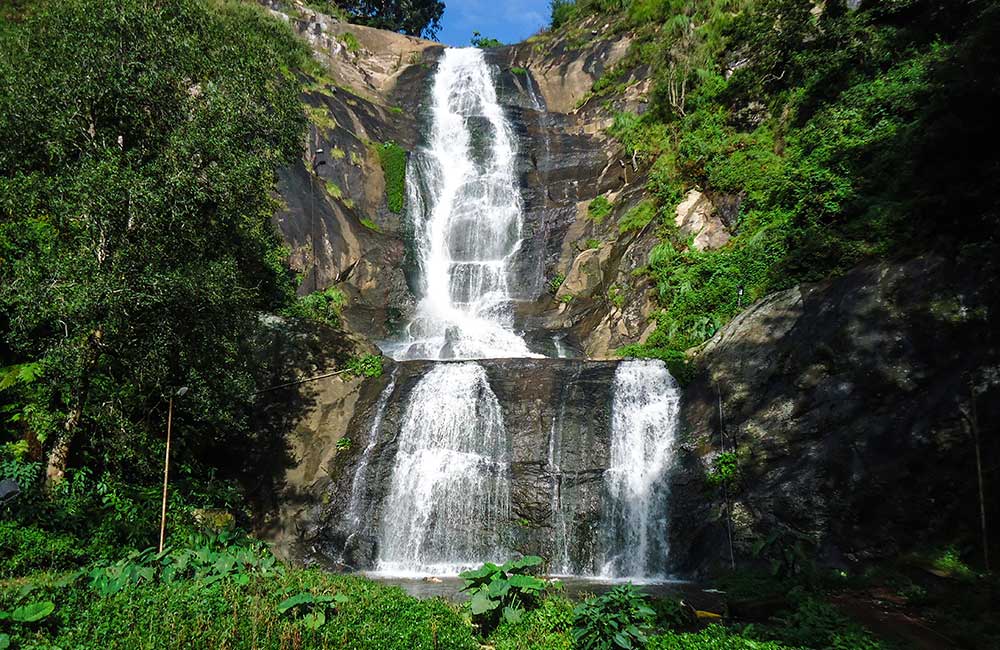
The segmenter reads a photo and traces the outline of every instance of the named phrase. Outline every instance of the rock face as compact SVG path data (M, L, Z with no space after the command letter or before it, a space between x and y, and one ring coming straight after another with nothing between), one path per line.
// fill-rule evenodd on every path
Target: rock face
M410 392L431 366L431 362L401 362L378 378L363 382L335 380L318 385L312 395L315 404L294 430L294 460L276 497L282 506L264 530L287 557L337 568L364 569L373 567L383 506L390 486L400 431ZM577 541L569 551L572 564L594 573L593 561L601 511L603 476L608 463L613 378L617 362L513 359L481 361L500 406L511 449L511 512L502 534L513 551L550 557L555 537L554 490L558 489L564 512L570 512L567 524ZM355 490L362 490L359 530L352 530L343 523ZM335 431L351 440L349 447L336 451ZM395 382L390 400L378 400L390 382ZM550 461L550 453L559 453L558 469ZM360 483L356 477L359 467L366 473ZM551 449L552 435L559 448ZM380 426L372 427L378 416Z
M837 564L894 556L908 549L965 535L975 545L978 522L978 500L972 426L978 426L988 467L1000 454L996 437L985 435L1000 424L1000 353L990 319L1000 302L990 289L989 270L956 267L943 259L923 258L909 262L862 267L839 279L790 289L765 298L724 327L696 356L701 372L684 393L685 471L676 474L674 530L685 529L677 559L691 572L729 561L720 495L701 479L718 451L738 449L741 474L733 495L733 536L738 561L754 560L753 543L780 533L776 545L799 545L819 562ZM762 555L778 554L774 543ZM999 514L991 498L990 516Z

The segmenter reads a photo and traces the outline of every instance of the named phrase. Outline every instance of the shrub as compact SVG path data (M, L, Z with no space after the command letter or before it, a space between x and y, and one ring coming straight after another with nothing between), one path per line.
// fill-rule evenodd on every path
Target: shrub
M378 148L379 156L385 179L385 187L387 206L390 211L397 214L402 213L405 202L405 182L407 154L403 148L392 142L385 142Z
M206 585L192 580L156 583L98 598L84 586L41 586L31 597L33 601L47 598L57 605L52 622L13 639L15 647L57 647L87 650L131 650L135 648L228 648L232 650L277 650L290 647L353 650L479 650L470 629L453 607L439 599L417 600L399 589L354 576L338 576L315 570L294 570L282 574L254 575L245 585L229 580ZM292 596L303 594L322 602L331 596L337 607L326 607L323 625L305 622L313 603L301 603L281 612L280 607ZM16 588L0 589L0 608L7 609L18 597Z
M619 229L621 233L625 233L633 231L640 230L648 225L653 220L656 215L656 206L652 201L644 200L631 208L619 221Z
M577 8L574 0L551 0L550 4L551 14L550 24L552 29L557 29L574 18L576 14Z
M605 195L601 195L592 200L588 206L588 216L594 221L599 224L611 213L612 205Z
M631 584L615 587L606 593L589 599L577 606L574 612L574 628L573 635L579 650L602 650L614 648L642 648L647 642L646 634L651 626L655 615L654 610L650 608L644 596Z
M534 650L538 649L553 650L573 650L573 638L571 632L573 621L573 603L567 599L560 597L547 597L537 609L527 611L519 621L511 623L503 621L489 637L488 643L497 650Z
M80 539L71 534L48 531L32 526L22 525L14 521L2 521L0 525L0 577L10 577L23 575L33 571L43 570L49 571L73 568L89 559L86 547Z
M750 639L719 625L713 625L698 633L685 633L669 632L651 637L647 646L647 650L786 650L787 647L775 642Z
M349 32L344 32L339 38L349 52L356 54L360 51L361 47L360 43L355 35Z
M485 634L495 628L501 619L508 623L516 623L521 620L525 612L537 606L541 596L545 589L545 582L530 574L542 564L542 558L535 556L528 556L521 559L508 562L501 566L490 563L484 564L480 569L464 572L459 575L466 583L461 591L470 593L469 607L474 621Z
M565 280L565 275L561 273L557 273L556 275L551 278L547 284L549 292L553 294L557 293L558 290Z
M483 49L503 47L503 43L497 39L483 36L480 32L474 31L470 42L472 46Z
M383 361L381 356L377 355L365 355L367 356L350 359L347 363L347 367L349 374L360 377L380 377L383 371Z
M308 294L299 298L282 312L284 316L309 320L326 324L336 328L340 323L340 311L346 303L346 296L338 289L333 286L324 290Z
M842 615L830 604L810 597L801 601L795 609L784 612L774 619L779 624L760 629L759 635L764 638L773 639L792 646L801 646L815 648L828 648L832 650L885 650L885 646L873 637L862 627Z
M714 458L712 470L708 472L706 479L709 484L713 486L718 486L728 482L735 477L738 467L738 460L736 454L732 452L724 452L719 454Z

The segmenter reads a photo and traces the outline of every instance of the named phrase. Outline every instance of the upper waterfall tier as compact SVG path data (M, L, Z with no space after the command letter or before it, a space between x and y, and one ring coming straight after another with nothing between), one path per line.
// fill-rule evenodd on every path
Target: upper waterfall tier
M421 300L401 339L382 344L388 354L398 359L464 359L536 356L513 328L511 278L512 263L521 246L522 202L516 175L515 137L497 97L492 70L478 48L446 49L434 78L428 144L411 155L407 168L408 218L413 225L420 277Z

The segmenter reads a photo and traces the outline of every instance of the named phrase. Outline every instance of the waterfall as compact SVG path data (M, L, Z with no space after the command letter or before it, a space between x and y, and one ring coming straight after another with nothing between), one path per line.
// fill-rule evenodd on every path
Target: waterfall
M367 444L362 453L354 474L351 487L351 495L346 514L344 518L347 529L351 531L344 545L344 551L349 547L351 540L361 531L363 510L369 503L367 477L372 454L376 445L387 405L395 388L398 367L394 367L390 379L389 383L380 395L374 410L374 416L370 430ZM343 551L341 557L341 562L345 561Z
M384 343L386 352L398 359L462 359L540 356L532 353L521 336L513 331L511 264L520 250L523 207L515 169L516 157L513 132L497 98L492 70L478 48L446 49L436 72L432 92L432 118L428 145L414 152L407 166L408 217L414 225L421 284L421 299L402 340Z
M504 562L510 553L502 545L500 532L510 515L510 443L504 429L499 402L490 387L485 370L477 363L436 364L414 387L402 422L392 483L383 513L377 569L387 574L453 574L486 561Z
M655 360L625 360L618 366L614 379L610 461L604 477L607 495L602 516L602 529L605 533L602 573L603 577L665 578L668 549L667 528L667 490L666 475L673 459L680 401L679 387L662 362Z

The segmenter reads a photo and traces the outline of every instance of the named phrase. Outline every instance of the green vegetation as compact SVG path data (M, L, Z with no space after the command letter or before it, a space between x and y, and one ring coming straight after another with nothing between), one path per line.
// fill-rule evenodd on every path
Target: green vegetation
M385 189L387 206L390 211L397 214L402 213L405 201L405 182L407 154L403 148L392 142L387 142L378 147L379 156L385 179Z
M315 107L307 105L306 110L309 121L319 129L327 131L331 131L337 128L337 123L325 106L321 106Z
M539 569L543 562L542 558L535 556L528 556L517 560L510 561L501 566L489 563L478 569L461 573L460 577L466 582L461 591L470 593L469 605L473 621L478 626L481 633L487 635L502 621L509 623L518 623L523 617L525 612L538 606L547 583L531 574Z
M365 356L352 359L348 361L347 366L349 373L358 377L380 377L383 371L383 360L381 356L377 355L367 355Z
M973 0L942 14L933 0L904 0L888 3L864 2L854 11L841 1L823 3L821 10L799 0L597 0L553 3L553 26L570 35L580 19L597 13L616 30L629 29L636 35L628 56L596 81L591 95L606 95L612 106L633 71L648 68L654 83L648 110L642 116L618 112L610 132L647 172L652 211L621 219L624 230L654 226L662 243L650 255L647 273L657 283L661 310L657 330L644 346L630 346L624 353L668 358L701 343L738 312L767 293L842 272L867 259L927 250L983 256L988 248L976 245L1000 235L997 193L989 191L993 151L975 143L995 140L997 124L984 113L1000 93L988 80L1000 55L994 35L1000 30L1000 9L986 0ZM687 190L693 188L740 199L731 242L717 251L699 252L678 237L669 217ZM971 215L967 224L949 216L957 214Z
M528 72L525 68L521 67L511 67L509 71L513 74L523 76L527 76Z
M17 584L0 586L0 611L11 611L11 623L2 622L11 647L119 648L214 647L271 649L286 648L292 639L303 647L330 647L381 650L400 648L476 650L471 630L453 607L439 600L421 601L406 595L401 589L380 585L363 578L333 575L315 570L287 570L276 564L272 555L232 539L219 545L184 547L165 554L171 561L162 563L149 551L139 563L122 565L122 579L113 581L114 590L102 590L108 581L95 586L84 571L80 575L34 576L29 589Z
M630 209L619 221L619 229L621 233L624 233L641 230L651 223L656 215L656 206L652 201L644 200Z
M0 477L17 479L23 494L2 512L0 573L63 568L120 556L123 548L147 547L157 540L168 395L183 385L190 389L174 408L175 462L168 514L179 526L194 508L239 503L238 481L256 457L232 451L267 447L250 418L259 369L255 342L262 329L261 313L279 311L292 303L295 285L271 219L276 210L276 170L300 158L306 119L299 98L308 50L287 27L254 4L217 0L181 0L171 2L68 0L32 4L23 19L0 27L0 204L0 441Z
M502 47L504 44L500 41L494 38L485 37L479 31L474 31L470 42L472 46L483 49Z
M715 486L725 484L734 479L738 470L738 462L737 455L732 452L724 452L717 455L713 461L713 465L712 469L706 476L708 483Z
M343 192L341 188L334 182L330 180L326 180L324 184L327 194L331 197L335 199L343 199Z
M614 648L642 648L647 642L647 633L652 625L656 612L649 607L647 601L637 589L631 585L622 585L613 588L605 594L589 599L578 606L574 612L574 624L573 635L577 648L584 650L610 650Z
M367 217L360 219L360 223L365 227L375 232L382 232L381 228L371 219Z
M588 215L590 219L599 224L611 213L612 205L605 195L600 195L591 201L588 207Z
M311 293L301 297L287 307L282 310L282 315L295 318L299 318L321 323L334 327L338 326L340 322L340 313L347 301L345 295L338 289L333 287L324 290Z
M565 280L565 275L561 273L558 273L552 277L547 284L548 289L550 293L555 294L561 286Z
M356 36L350 32L345 32L338 37L348 51L353 54L360 52L361 46Z
M431 39L435 38L445 6L440 0L309 0L306 4L322 12L354 23L406 34L413 36L421 36Z

